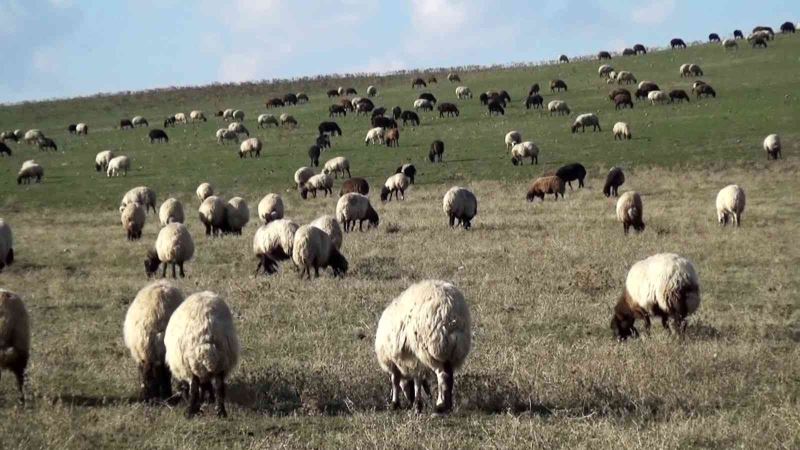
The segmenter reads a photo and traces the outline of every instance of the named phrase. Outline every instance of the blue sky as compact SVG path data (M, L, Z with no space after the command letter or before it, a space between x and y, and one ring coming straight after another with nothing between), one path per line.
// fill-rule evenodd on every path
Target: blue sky
M618 50L638 42L648 45L664 45L674 36L688 41L705 39L711 31L727 37L736 27L747 31L759 23L777 27L786 20L800 21L800 2L794 0L531 0L89 0L0 0L0 103L160 87L352 72L380 72L401 69L548 60L564 53L571 55L591 54L601 49Z

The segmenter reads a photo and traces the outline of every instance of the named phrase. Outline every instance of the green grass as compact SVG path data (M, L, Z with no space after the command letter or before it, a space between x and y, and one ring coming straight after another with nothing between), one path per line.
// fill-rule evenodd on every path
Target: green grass
M306 151L328 109L325 88L352 84L362 93L370 83L380 87L377 105L409 107L415 97L409 77L306 84L273 92L268 86L219 87L0 107L0 129L40 127L64 149L54 155L13 143L14 157L0 159L0 215L14 228L17 262L0 275L0 286L21 293L31 314L33 339L26 408L14 408L14 385L7 371L0 381L0 448L409 448L695 448L797 448L800 444L800 308L800 252L796 244L800 206L797 149L799 39L780 36L767 50L727 52L715 45L613 60L611 64L668 88L691 85L676 72L681 62L699 62L719 97L683 105L653 106L637 103L635 110L615 111L605 95L612 89L596 76L597 62L462 73L463 84L474 90L508 89L515 102L504 118L488 118L476 99L460 103L462 117L441 120L426 113L421 128L401 130L401 148L363 147L367 118L338 119L346 133L322 159L343 154L351 160L353 176L367 176L381 221L380 229L346 236L343 251L351 267L342 281L326 275L306 283L285 263L275 277L255 277L251 243L257 226L253 220L241 238L206 239L196 216L195 187L210 180L224 196L243 195L254 213L261 195L281 191L287 204L287 215L301 224L334 210L336 198L302 201L291 188L294 169L307 164ZM136 404L137 372L122 343L122 325L127 306L145 282L141 260L158 233L157 219L150 213L141 242L125 242L117 207L124 192L138 184L155 188L161 201L172 195L183 201L197 250L178 285L187 293L208 289L221 293L233 310L242 345L241 365L229 381L229 419L217 421L210 413L186 421L182 405L153 407ZM386 411L389 383L373 356L374 328L385 305L411 283L427 278L449 279L464 291L473 314L474 350L456 377L456 411L445 419ZM637 260L664 250L680 253L693 260L701 277L702 303L683 340L668 336L656 325L651 335L621 346L613 341L607 323L629 267ZM142 113L152 122L179 111L242 108L251 131L265 99L288 90L309 92L311 104L285 109L299 119L300 129L256 131L267 145L260 159L239 160L232 146L219 146L213 138L219 122L170 128L171 144L150 146L144 130L114 130L120 118ZM575 112L598 112L604 132L571 135L568 120L526 111L520 103L530 84L558 77L570 84L569 93L544 97L565 99ZM624 239L612 202L600 194L604 173L612 164L626 167L626 190L639 190L644 200L647 232ZM586 189L567 193L566 201L524 202L528 181L543 172L575 160L591 168ZM470 232L448 230L440 198L452 184L468 185L479 198L479 213ZM742 229L718 229L713 200L719 189L735 181L746 190L748 201ZM405 202L381 204L374 193L398 164L415 161L420 173ZM541 147L540 166L512 167L502 139L513 128ZM134 158L133 172L111 180L93 170L95 153L112 147ZM46 168L44 183L18 187L14 179L22 161L33 157ZM785 160L767 163L760 141L772 131L782 134ZM428 144L437 137L447 142L444 165L426 163ZM635 140L615 144L610 129L618 119L631 124ZM80 121L90 124L89 137L67 136L66 125ZM455 86L444 81L430 90L441 100L453 100Z

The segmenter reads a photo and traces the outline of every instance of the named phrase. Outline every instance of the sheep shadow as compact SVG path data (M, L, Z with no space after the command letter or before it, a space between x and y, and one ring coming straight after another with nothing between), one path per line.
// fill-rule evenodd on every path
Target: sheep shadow
M405 276L410 276L414 274L404 269L397 263L396 258L383 256L370 256L358 260L354 265L352 272L357 277L370 280L382 280L382 281L399 279Z
M139 403L139 399L135 397L115 396L94 396L78 394L60 394L52 397L44 397L41 399L52 405L59 404L74 407L101 408L121 406L131 405Z

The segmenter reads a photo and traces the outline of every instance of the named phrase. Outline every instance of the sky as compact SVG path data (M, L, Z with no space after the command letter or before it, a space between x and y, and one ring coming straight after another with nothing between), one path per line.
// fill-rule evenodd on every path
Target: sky
M593 54L600 50L618 51L635 43L664 46L675 36L688 41L705 40L711 31L727 37L738 27L746 33L756 25L778 27L785 21L800 21L800 1L788 0L493 0L0 0L0 103L70 97L149 88L272 79L335 73L378 72L418 68L553 60L563 53L570 56Z

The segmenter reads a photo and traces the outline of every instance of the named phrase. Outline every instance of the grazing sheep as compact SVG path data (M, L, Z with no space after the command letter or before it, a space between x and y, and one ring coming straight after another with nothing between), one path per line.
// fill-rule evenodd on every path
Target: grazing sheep
M295 265L300 271L300 277L311 278L311 269L314 269L315 277L319 277L319 268L332 267L334 277L339 276L343 277L348 269L348 263L346 259L334 245L328 233L312 225L305 225L298 228L295 234L293 246L292 259Z
M564 198L565 186L564 180L557 176L546 176L535 179L528 189L526 196L527 201L532 202L538 197L543 201L546 194L553 194L556 201L557 201L559 194Z
M493 115L504 115L505 111L503 106L502 105L497 99L494 99L489 102L488 107L488 111L490 116Z
M185 113L178 113L173 116L175 120L175 122L185 124L189 122Z
M52 139L45 137L43 137L38 141L38 145L39 149L45 151L50 150L57 151L58 149L57 145L56 144Z
M659 103L665 103L670 101L669 96L665 92L659 90L648 92L648 98L653 106Z
M637 54L635 50L632 48L624 48L622 52L622 55L625 56L634 56Z
M156 192L145 186L140 186L131 189L124 195L121 201L119 210L122 211L125 207L127 205L131 203L138 203L144 207L146 212L150 209L156 214Z
M281 99L276 97L277 98L272 98L265 102L265 107L268 109L274 108L283 107L285 106L285 102Z
M297 120L291 115L287 114L288 113L284 113L280 115L279 119L280 125L285 127L287 126L296 127L298 124Z
M232 132L236 133L238 135L243 134L247 136L248 137L250 136L249 131L242 123L234 121L235 122L230 123L227 129Z
M415 110L417 110L421 109L424 111L432 111L433 109L433 103L430 101L426 99L418 99L413 102L413 106Z
M404 164L398 167L395 172L397 174L402 173L406 175L410 180L411 184L415 184L416 169L413 164Z
M15 374L19 396L19 404L25 405L24 385L25 375L30 353L30 331L29 316L24 303L19 295L4 289L0 289L0 369L8 370Z
M633 48L637 55L641 53L642 54L646 54L647 52L646 48L644 45L640 44L636 44Z
M334 178L327 173L323 173L312 176L301 189L300 194L303 199L307 199L308 192L311 192L314 198L317 198L317 190L322 190L325 196L332 195L332 190Z
M381 191L380 197L382 202L391 201L392 195L393 193L396 199L400 201L401 195L403 200L405 200L404 193L410 184L410 178L403 173L396 173L387 179Z
M264 196L260 201L258 205L258 217L266 224L272 221L284 218L284 204L280 195L271 193Z
M614 139L617 140L617 139L622 140L626 139L628 140L632 139L632 135L628 124L624 122L616 122L613 128Z
M452 83L457 82L461 82L460 76L457 74L452 72L447 75L448 82L449 81Z
M250 217L250 213L249 208L245 200L240 197L233 197L227 202L225 213L225 218L226 232L236 235L241 235L243 229L249 221Z
M355 229L355 222L359 221L359 231L363 231L363 221L368 220L368 227L378 227L379 223L379 217L377 213L370 204L368 197L359 193L351 192L340 197L337 203L336 210L336 219L343 225L345 233Z
M40 183L44 175L44 171L43 167L39 164L32 161L26 161L22 166L18 173L17 182L19 184L29 184L34 179L36 183Z
M340 95L337 89L330 89L326 92L328 98L336 97L340 96Z
M633 109L634 105L630 95L628 94L618 94L612 98L615 105L615 109L620 110L618 109L623 109L626 107Z
M522 142L522 136L518 131L514 130L509 132L505 135L504 143L505 142L507 150L510 150L515 145Z
M332 158L326 162L323 169L323 173L328 174L334 173L333 174L336 179L340 173L343 177L346 170L348 178L351 178L349 160L346 158L341 156Z
M141 238L142 234L142 230L145 224L146 218L146 213L144 208L138 203L128 203L123 209L121 213L121 223L126 233L127 241L137 240Z
M616 212L617 218L623 225L625 235L629 234L629 230L632 226L636 232L640 232L644 231L645 227L643 220L643 205L639 192L629 191L622 194L618 200L616 206Z
M355 88L351 87L350 87L345 90L345 95L357 95L357 91Z
M598 75L602 78L609 78L611 73L614 72L614 68L612 66L605 64L602 65L598 67Z
M270 114L260 114L257 119L257 121L259 128L265 128L271 125L279 126L278 120L274 115Z
M355 110L356 108L356 112L357 116L366 115L372 111L373 111L374 107L375 106L370 103L360 102L356 104Z
M121 119L119 124L119 128L123 130L126 129L133 129L134 127L132 122L128 119Z
M561 56L560 54L559 61L561 63L569 63L570 60L569 59L567 56L567 55L562 54Z
M19 142L19 137L12 130L8 130L6 131L0 132L0 142L4 142L7 140L11 140L15 142Z
M626 84L634 84L638 82L636 78L632 72L626 71L621 71L617 73L616 80L618 84L622 84L623 82Z
M369 192L369 185L367 181L363 178L357 177L353 177L355 178L350 178L345 181L340 189L339 194L340 197L346 194L354 192L361 194L366 196Z
M716 94L715 90L709 85L705 84L695 85L692 90L696 95L699 100L702 96L715 98Z
M427 83L421 78L417 78L412 81L412 88L425 87L427 87Z
M526 109L531 109L532 106L535 109L540 109L538 108L544 109L543 101L544 101L543 97L538 94L534 94L527 97L525 101Z
M143 116L136 116L131 119L132 124L136 127L145 126L145 127L149 127L149 123L148 122Z
M548 103L548 110L551 116L555 113L559 115L559 116L564 115L570 115L571 113L570 109L565 101L559 100L553 100Z
M263 145L260 139L254 137L247 139L240 144L240 148L239 153L240 158L244 158L249 155L251 157L260 157L261 150Z
M786 21L788 22L784 22L781 26L780 29L782 33L792 33L792 34L796 33L796 26L791 22Z
M730 221L738 228L741 222L741 216L745 208L746 200L744 190L737 185L733 184L721 189L716 198L716 206L719 224L725 227Z
M384 129L380 127L376 127L369 130L365 138L365 145L374 144L372 145L380 144L384 144Z
M184 263L192 259L194 252L194 244L191 236L186 226L180 223L171 223L161 229L156 240L154 248L149 249L144 263L145 267L145 271L148 277L154 276L158 270L159 266L163 264L163 268L162 277L166 277L167 268L168 264L172 266L172 277L176 279L176 265L180 270L180 277L185 277L184 267Z
M256 271L257 274L261 270L266 274L274 274L277 270L277 262L291 258L293 250L294 237L299 225L287 219L277 219L259 227L254 236L253 243L253 250L259 262Z
M387 147L399 147L399 140L400 134L398 128L390 128L385 134L385 143Z
M704 73L700 66L696 64L689 64L688 69L688 73L692 76L704 76Z
M768 159L774 159L776 160L781 158L781 151L782 147L779 135L775 134L769 134L763 142L763 148L767 155Z
M342 136L342 130L336 122L329 121L325 121L320 123L318 127L319 134L321 135L325 134L333 136L337 135Z
M12 151L4 142L0 141L0 155L6 156L4 155L12 156Z
M310 225L323 231L329 236L332 243L337 250L340 250L343 240L343 234L341 226L334 216L328 215L323 215L311 222Z
M734 30L734 39L744 39L744 36L742 31L737 29L738 30Z
M690 99L686 91L680 89L676 89L671 91L670 91L669 95L670 103L672 103L676 101L676 99L679 103L685 100L690 103Z
M169 139L167 135L164 130L158 129L152 129L148 134L149 139L151 144L158 142L168 143Z
M203 111L198 110L194 110L190 112L189 117L190 118L192 122L202 121L203 122L207 122L207 119Z
M36 129L32 129L25 132L23 139L24 142L29 145L37 142L46 137L40 130Z
M95 160L95 167L97 172L106 171L110 160L114 158L114 153L110 150L105 150L97 153Z
M368 86L366 91L368 96L372 97L376 96L378 92L376 87L375 87L371 85L369 86Z
M191 417L199 412L202 392L207 390L210 395L212 387L215 400L215 410L218 417L228 417L224 403L226 394L225 381L237 366L240 350L240 346L231 311L221 297L209 290L190 295L174 312L166 328L164 339L165 349L165 360L176 380L188 384L188 404L186 416Z
M513 145L511 152L512 156L511 161L513 165L523 165L524 161L524 158L531 157L531 165L535 163L538 165L539 148L532 141L526 141Z
M462 293L453 285L447 282L435 280L427 280L412 285L391 302L381 315L376 332L375 351L382 370L390 375L392 387L391 404L393 409L400 408L400 390L404 391L406 397L419 414L423 409L423 390L428 390L427 375L432 373L437 377L439 394L434 408L437 414L449 413L453 407L454 371L462 366L471 348L471 321L469 309Z
M124 155L120 155L115 157L114 157L108 162L106 170L107 177L115 177L121 174L127 177L127 173L130 168L130 158Z
M460 225L466 230L471 229L471 221L477 214L477 200L475 196L472 192L465 188L454 186L447 191L443 198L443 211L448 217L448 223L451 228Z
M177 122L175 116L170 116L165 119L163 123L163 127L166 128L171 126L173 127L175 126Z
M722 42L722 46L726 49L738 49L738 44L735 39L726 39Z
M318 135L315 140L316 144L319 148L320 150L329 149L331 148L331 144L330 137L327 135Z
M300 168L295 172L294 177L294 181L298 189L302 188L302 187L315 173L313 169L304 166Z
M345 116L346 118L347 113L346 109L342 106L340 105L334 104L329 107L329 117L331 118L341 116Z
M217 130L216 135L217 142L220 144L224 144L226 142L230 142L239 143L238 134L234 131L223 128Z
M198 211L198 215L201 222L205 227L206 236L215 236L221 234L227 230L226 219L226 204L225 199L220 196L212 195L207 197L202 201Z
M198 199L202 202L207 198L214 195L214 190L211 184L207 182L202 182L196 190L196 195Z
M233 121L243 122L245 119L245 114L243 111L239 110L235 110L231 113L231 117Z
M319 145L311 145L308 151L308 155L310 159L310 165L313 167L319 167L319 158L321 153L321 149Z
M164 201L159 209L159 217L161 225L165 226L171 223L184 223L185 219L184 209L182 203L178 200L174 198L169 198Z
M598 60L608 60L612 59L611 54L607 51L600 51L597 56Z
M675 38L670 41L670 46L672 49L679 48L684 48L682 49L688 48L686 44L683 40L678 38Z
M755 48L766 48L768 47L767 40L761 37L757 37L753 39L752 40L752 47Z
M456 88L455 93L458 99L466 99L468 98L472 100L473 96L472 92L469 87L464 86L460 86Z
M578 180L578 188L584 187L584 180L587 172L584 166L579 163L572 163L560 167L555 173L555 175L562 179L572 189L571 181Z
M584 133L587 126L592 126L594 131L602 131L600 124L599 119L594 113L588 113L579 115L574 122L571 128L572 133L575 133L579 127L580 127Z
M609 95L609 99L613 101L615 97L619 95L623 95L628 97L632 97L631 93L628 89L619 87L613 90Z
M439 140L434 140L431 145L429 152L429 161L433 163L437 161L442 162L444 150L445 150L445 145L443 141Z
M719 42L721 41L720 36L716 33L711 33L708 38L709 40L709 42Z
M603 194L607 197L614 196L614 197L618 196L618 188L625 183L625 178L624 173L621 168L617 167L612 167L607 175L604 185L603 190Z
M14 260L13 237L11 227L0 217L0 273L6 267L11 265Z
M151 283L139 290L126 313L123 329L124 343L137 365L140 375L140 399L145 402L156 398L166 400L172 396L171 381L171 374L165 362L164 334L171 316L184 299L184 294L176 287L163 280Z
M419 117L415 112L411 111L403 111L401 115L401 119L403 120L403 125L405 126L407 122L411 122L412 126L418 126L420 125L420 121Z
M451 103L443 102L437 108L442 119L446 115L449 117L459 117L460 112L457 106Z
M89 129L88 125L84 123L78 123L75 129L75 133L78 135L88 135Z
M550 86L551 92L555 92L566 91L568 90L567 85L564 81L560 80L553 80L550 82Z
M283 96L283 101L285 105L289 105L293 106L297 104L298 102L298 98L296 94L292 93L288 93Z
M636 319L642 319L645 323L645 329L649 331L651 322L650 317L655 316L660 318L665 329L669 330L668 321L672 317L677 331L682 333L685 329L685 318L696 311L700 303L700 293L699 280L693 264L687 259L675 254L663 253L651 256L634 264L628 272L623 293L615 307L611 323L611 328L616 338L622 341L632 336L636 337L640 334L634 325Z

